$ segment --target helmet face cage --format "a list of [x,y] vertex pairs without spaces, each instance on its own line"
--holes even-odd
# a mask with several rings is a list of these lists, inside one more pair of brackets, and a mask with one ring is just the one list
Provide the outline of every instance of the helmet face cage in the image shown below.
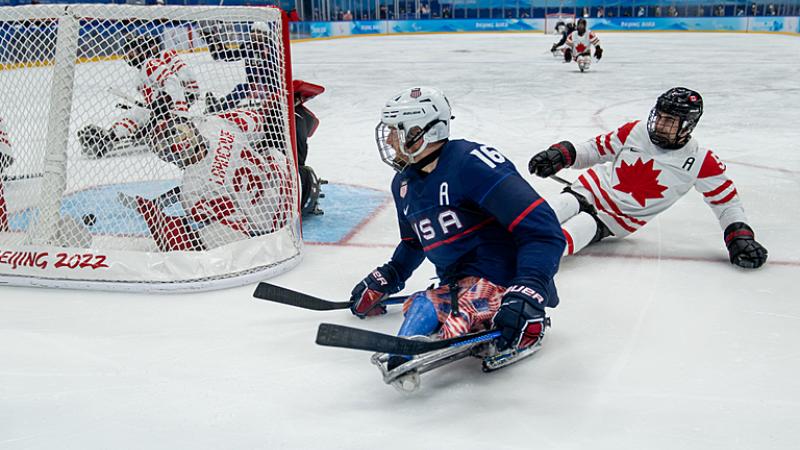
[[164,161],[173,164],[182,169],[188,165],[194,163],[197,156],[202,150],[206,148],[206,143],[193,122],[186,120],[181,121],[173,120],[164,120],[157,124],[153,132],[153,148],[158,157]]
[[[386,104],[382,112],[382,119],[376,128],[375,138],[382,160],[391,166],[396,170],[401,171],[410,163],[415,163],[417,157],[427,149],[430,144],[447,139],[449,135],[449,121],[452,117],[449,102],[442,92],[436,89],[430,88],[414,88],[407,89],[392,97]],[[421,141],[422,145],[411,151]]]
[[380,121],[375,128],[375,138],[380,156],[383,161],[397,171],[400,172],[406,167],[407,163],[400,158],[395,148],[390,145],[389,140],[390,133],[394,132],[399,145],[400,135],[392,127]]
[[648,133],[652,143],[666,149],[677,149],[683,147],[691,138],[691,134],[702,115],[703,109],[702,97],[695,91],[684,88],[673,88],[660,96],[650,113],[647,124]]

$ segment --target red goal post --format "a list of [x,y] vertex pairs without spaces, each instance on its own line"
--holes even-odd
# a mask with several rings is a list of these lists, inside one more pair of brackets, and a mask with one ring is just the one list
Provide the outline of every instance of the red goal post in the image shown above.
[[[288,24],[285,14],[274,8],[86,4],[0,7],[0,131],[10,144],[11,164],[0,168],[0,284],[153,292],[207,290],[252,283],[289,270],[300,262],[303,252],[300,217]],[[186,185],[187,170],[154,151],[152,119],[157,107],[148,105],[147,90],[141,79],[144,70],[126,62],[125,45],[132,34],[145,35],[158,45],[158,56],[163,62],[172,57],[172,75],[153,75],[156,84],[174,76],[189,100],[188,110],[175,113],[176,119],[194,129],[206,155],[220,155],[214,134],[221,128],[243,153],[231,155],[229,173],[227,161],[208,161],[225,181],[212,192],[191,192],[193,197],[217,203],[200,214],[179,188]],[[228,50],[246,42],[257,29],[266,48],[257,62],[265,74],[257,88],[249,87],[248,99],[224,114],[209,111],[204,99],[208,93],[220,98],[246,82],[242,60],[226,61],[212,55],[206,42],[212,39]],[[92,126],[104,131],[140,120],[132,111],[146,117],[127,138],[114,137],[109,156],[89,154],[80,132]],[[151,216],[138,204],[139,198],[158,206]],[[188,68],[197,83],[187,82],[177,71]],[[181,192],[173,201],[162,201],[170,191]]]

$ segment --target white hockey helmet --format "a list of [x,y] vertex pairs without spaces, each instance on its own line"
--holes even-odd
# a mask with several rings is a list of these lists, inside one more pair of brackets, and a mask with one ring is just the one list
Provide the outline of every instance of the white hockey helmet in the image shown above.
[[257,32],[259,33],[266,34],[269,32],[269,28],[267,24],[265,22],[261,21],[255,21],[251,26],[251,32]]
[[182,118],[169,118],[167,119],[159,120],[153,128],[151,135],[151,147],[158,157],[164,161],[173,164],[182,169],[201,160],[209,150],[206,140],[200,133],[196,125],[190,120]]
[[[439,89],[428,87],[415,87],[406,89],[391,97],[383,107],[381,121],[376,127],[376,141],[382,160],[400,172],[407,164],[416,162],[416,157],[426,150],[430,144],[448,139],[450,122],[453,118],[449,101]],[[422,145],[414,150],[410,150],[421,141]]]

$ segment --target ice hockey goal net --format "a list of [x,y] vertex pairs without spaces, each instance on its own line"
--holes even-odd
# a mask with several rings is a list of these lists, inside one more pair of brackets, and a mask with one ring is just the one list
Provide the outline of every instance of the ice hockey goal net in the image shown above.
[[101,5],[39,5],[0,8],[0,284],[7,284],[137,291],[171,291],[212,289],[254,282],[296,266],[302,256],[291,81],[287,21],[278,8]]
[[571,22],[575,22],[575,14],[560,12],[555,13],[550,13],[545,15],[545,27],[544,25],[545,34],[557,34],[556,28],[557,22],[564,22],[565,24]]

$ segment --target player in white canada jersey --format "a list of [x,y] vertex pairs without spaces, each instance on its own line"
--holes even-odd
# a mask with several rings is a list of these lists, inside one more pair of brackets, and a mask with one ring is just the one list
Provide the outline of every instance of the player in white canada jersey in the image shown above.
[[281,152],[266,146],[269,115],[261,111],[239,109],[195,121],[175,116],[160,122],[154,128],[151,146],[160,158],[183,169],[178,198],[187,216],[167,216],[156,201],[137,197],[137,207],[147,223],[152,236],[162,251],[210,249],[235,241],[276,231],[286,225],[292,211],[290,184],[293,171],[287,159]]
[[0,231],[7,231],[8,226],[7,210],[4,189],[4,180],[3,174],[6,168],[10,166],[13,163],[14,159],[11,153],[11,146],[6,124],[4,119],[0,116]]
[[564,167],[589,168],[578,179],[551,203],[561,223],[568,244],[564,254],[571,254],[610,235],[621,238],[637,231],[657,215],[667,209],[692,188],[699,192],[718,218],[729,253],[731,263],[748,268],[760,267],[767,260],[767,250],[755,240],[733,182],[726,176],[726,167],[710,149],[701,146],[690,136],[702,113],[702,99],[699,93],[685,88],[673,88],[660,96],[646,123],[638,121],[628,123],[611,133],[603,134],[576,146],[568,141],[563,141],[534,156],[529,163],[529,171],[543,177],[552,176]]
[[602,59],[603,49],[601,48],[599,39],[595,33],[587,29],[587,22],[583,18],[578,20],[577,25],[577,29],[568,35],[565,43],[566,47],[564,54],[565,62],[576,61],[579,67],[582,72],[588,69],[591,63],[592,52],[590,47],[595,46],[594,57],[598,60]]
[[78,136],[86,154],[93,157],[103,157],[112,150],[114,143],[124,139],[143,139],[154,122],[167,113],[185,113],[198,96],[199,88],[195,75],[174,49],[159,52],[158,39],[150,34],[133,34],[126,37],[123,49],[126,61],[129,65],[139,70],[137,90],[144,101],[131,105],[127,105],[120,119],[107,130],[95,125],[90,125],[79,131]]

